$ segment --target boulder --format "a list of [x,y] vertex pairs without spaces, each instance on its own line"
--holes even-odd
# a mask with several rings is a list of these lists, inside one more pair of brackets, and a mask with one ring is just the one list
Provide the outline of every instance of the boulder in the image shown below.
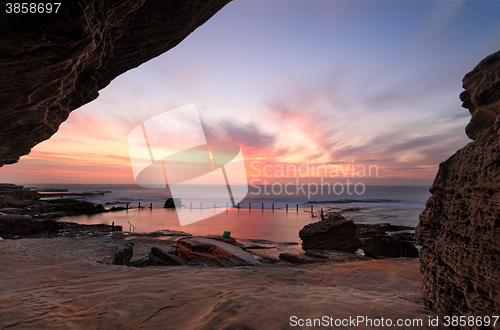
[[256,266],[262,264],[250,254],[238,247],[234,245],[203,237],[190,237],[188,238],[183,238],[177,241],[177,249],[178,255],[188,259],[197,259],[207,265],[212,266],[232,267],[233,266]]
[[417,248],[412,244],[408,242],[399,240],[394,238],[390,236],[382,235],[376,235],[362,240],[362,244],[361,246],[366,256],[374,258],[386,257],[395,258],[401,257],[414,258],[419,258],[419,252]]
[[40,209],[40,213],[57,212],[64,212],[65,215],[79,215],[83,214],[88,215],[96,214],[106,212],[105,208],[100,204],[95,204],[91,202],[87,201],[78,200],[72,199],[55,199],[51,200],[44,201],[44,205]]
[[179,198],[168,198],[165,202],[164,204],[164,208],[170,208],[174,209],[176,208],[175,204],[181,205],[181,199]]
[[109,240],[105,245],[102,252],[107,254],[106,256],[99,258],[98,257],[96,261],[100,263],[112,265],[127,265],[133,256],[133,243],[129,243],[117,240]]
[[318,250],[333,250],[353,253],[361,246],[361,242],[356,236],[356,227],[352,220],[348,220],[337,213],[332,212],[327,214],[323,220],[306,225],[303,229],[299,231],[299,236],[302,241],[302,249],[306,251],[311,249]]
[[186,265],[186,261],[183,259],[177,256],[170,253],[167,253],[156,247],[152,247],[150,252],[149,255],[149,259],[152,266],[169,266]]
[[199,260],[197,259],[191,259],[193,260],[189,260],[186,264],[189,266],[208,267],[207,266],[207,265]]

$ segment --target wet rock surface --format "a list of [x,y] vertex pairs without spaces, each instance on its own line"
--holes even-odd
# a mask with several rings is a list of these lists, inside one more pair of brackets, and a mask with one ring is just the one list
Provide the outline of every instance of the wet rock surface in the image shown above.
[[0,213],[7,214],[13,214],[28,215],[39,218],[47,218],[64,216],[79,215],[83,214],[88,215],[106,212],[106,210],[102,205],[93,203],[88,201],[67,198],[41,199],[44,195],[39,192],[37,188],[24,187],[19,185],[5,184],[0,184]]
[[[0,240],[1,297],[0,328],[47,329],[115,329],[120,324],[132,329],[284,329],[289,328],[291,312],[314,318],[331,315],[340,319],[348,319],[360,311],[369,319],[421,319],[425,321],[437,316],[423,305],[419,291],[421,286],[418,261],[413,259],[392,259],[330,264],[322,263],[289,266],[281,264],[258,267],[223,268],[184,266],[135,268],[97,263],[112,252],[107,246],[112,239],[108,237],[83,237],[75,240],[62,237],[53,239]],[[429,329],[427,324],[410,329]]]
[[374,258],[386,257],[395,258],[401,257],[414,258],[419,258],[419,252],[417,248],[411,243],[399,240],[390,236],[380,235],[376,235],[363,240],[361,246],[366,256]]
[[176,208],[175,203],[179,204],[177,205],[182,205],[181,200],[180,198],[169,198],[165,201],[164,205],[164,209],[165,208],[175,209]]
[[[79,215],[91,215],[115,210],[107,210],[100,204],[95,204],[89,201],[66,198],[41,199],[43,195],[37,189],[10,184],[0,184],[0,237],[7,238],[11,238],[19,236],[35,235],[44,232],[53,233],[64,228],[62,224],[55,221],[56,218]],[[121,231],[120,225],[113,228],[103,225],[95,225],[89,226],[74,224],[68,224],[66,229],[69,235],[73,232],[77,233],[86,229],[90,232],[115,231]],[[57,188],[49,189],[55,193],[61,193]]]
[[298,264],[305,264],[323,262],[328,261],[324,258],[320,258],[311,256],[304,254],[280,253],[279,258],[280,259],[289,263]]

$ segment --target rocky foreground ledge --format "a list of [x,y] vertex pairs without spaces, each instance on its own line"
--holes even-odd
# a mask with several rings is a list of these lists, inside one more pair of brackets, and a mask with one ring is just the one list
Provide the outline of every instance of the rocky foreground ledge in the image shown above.
[[[288,329],[292,318],[307,319],[321,318],[344,319],[361,317],[372,320],[402,319],[421,320],[422,324],[408,327],[412,329],[428,329],[428,318],[436,319],[436,315],[424,306],[420,294],[421,285],[418,260],[404,258],[347,262],[331,261],[311,264],[291,265],[277,258],[278,262],[266,264],[263,258],[253,260],[263,265],[258,267],[207,267],[200,264],[205,251],[196,249],[198,242],[202,245],[213,238],[188,237],[179,232],[166,232],[160,241],[154,235],[127,235],[118,231],[107,235],[92,237],[87,236],[8,240],[0,241],[0,263],[2,271],[0,306],[0,329],[7,329],[248,329]],[[183,245],[184,254],[196,254],[197,265],[183,265],[168,267],[124,267],[129,257],[141,258],[141,252],[163,262],[169,246]],[[246,253],[261,253],[269,259],[273,246],[277,249],[300,249],[295,245],[281,245],[262,241],[236,240],[246,246]],[[370,328],[361,323],[358,328]],[[343,328],[332,326],[324,328]]]

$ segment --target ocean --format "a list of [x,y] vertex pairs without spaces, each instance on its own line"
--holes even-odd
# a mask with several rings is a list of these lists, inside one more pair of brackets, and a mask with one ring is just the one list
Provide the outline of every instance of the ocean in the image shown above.
[[[288,191],[294,194],[276,194],[262,186],[250,186],[249,193],[239,204],[240,208],[234,207],[227,203],[227,198],[221,191],[220,187],[208,186],[189,187],[185,194],[190,193],[191,198],[182,198],[182,214],[207,218],[181,227],[176,210],[162,208],[164,203],[171,193],[164,189],[150,189],[132,185],[86,184],[30,184],[26,186],[41,188],[57,188],[66,189],[70,192],[107,191],[103,195],[89,196],[80,199],[102,204],[108,209],[114,206],[124,206],[129,203],[130,210],[98,214],[90,216],[78,216],[62,218],[58,220],[86,224],[113,224],[122,226],[124,231],[149,232],[166,229],[183,231],[195,235],[221,235],[225,231],[230,231],[233,237],[299,242],[298,232],[305,225],[318,220],[320,211],[334,210],[357,223],[388,223],[415,227],[418,223],[418,215],[424,210],[426,201],[430,196],[428,187],[416,186],[366,186],[363,194],[350,193],[346,191],[342,194],[307,194],[290,186]],[[139,203],[147,208],[137,209]],[[197,196],[196,192],[202,192],[202,197]],[[316,216],[312,217],[311,207]],[[150,202],[154,208],[149,210]]]

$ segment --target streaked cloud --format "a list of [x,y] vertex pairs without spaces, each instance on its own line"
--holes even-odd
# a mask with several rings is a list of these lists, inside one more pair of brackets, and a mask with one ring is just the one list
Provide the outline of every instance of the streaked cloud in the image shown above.
[[[310,160],[320,164],[378,164],[381,178],[371,184],[422,182],[429,184],[437,171],[438,164],[469,142],[463,131],[470,114],[460,106],[461,78],[484,57],[497,50],[500,22],[500,3],[485,1],[311,1],[283,0],[273,1],[234,1],[172,50],[115,79],[95,101],[73,112],[53,138],[40,144],[17,164],[4,166],[0,171],[0,180],[16,182],[43,182],[134,183],[128,155],[127,136],[135,126],[158,114],[187,104],[196,103],[208,140],[230,140],[240,144],[248,161],[258,160],[262,166],[280,164],[302,164]],[[167,132],[157,143],[179,144],[190,139],[189,129],[172,130],[170,138]]]

